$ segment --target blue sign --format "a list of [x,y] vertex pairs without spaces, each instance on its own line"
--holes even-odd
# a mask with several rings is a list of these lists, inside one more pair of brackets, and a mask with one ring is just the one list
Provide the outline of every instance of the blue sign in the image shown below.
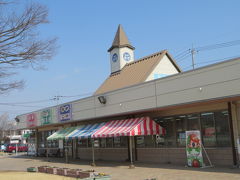
[[70,104],[66,104],[61,106],[58,108],[58,117],[59,121],[68,121],[72,119],[72,105]]

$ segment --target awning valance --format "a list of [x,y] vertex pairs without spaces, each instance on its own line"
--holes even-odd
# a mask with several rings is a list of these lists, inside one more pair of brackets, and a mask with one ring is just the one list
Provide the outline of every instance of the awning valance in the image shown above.
[[136,118],[121,120],[117,120],[108,122],[95,132],[92,136],[94,138],[112,137],[123,136],[133,136],[146,135],[165,134],[165,129],[163,128],[158,124],[154,121],[148,117],[139,117],[141,118]]
[[72,132],[66,136],[66,139],[77,139],[90,138],[92,135],[93,134],[105,124],[104,121],[103,123],[93,124],[86,125],[82,127],[80,127],[76,129]]
[[46,139],[49,140],[54,140],[65,139],[66,136],[75,130],[76,129],[81,127],[79,126],[75,126],[77,127],[69,127],[61,129],[51,135]]

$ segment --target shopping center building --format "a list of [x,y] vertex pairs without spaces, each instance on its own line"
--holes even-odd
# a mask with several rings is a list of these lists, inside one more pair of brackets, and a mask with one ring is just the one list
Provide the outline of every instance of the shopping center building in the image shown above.
[[31,129],[35,132],[30,141],[34,144],[38,155],[48,152],[49,155],[64,156],[64,149],[68,149],[68,158],[92,160],[92,139],[94,139],[95,155],[95,160],[129,161],[132,152],[134,161],[145,162],[179,164],[186,165],[186,139],[185,130],[199,130],[206,153],[203,153],[205,163],[209,164],[206,158],[207,153],[213,165],[225,165],[230,166],[238,164],[239,160],[238,146],[240,127],[240,59],[234,59],[192,70],[183,73],[168,51],[164,50],[134,61],[134,48],[130,43],[121,26],[119,26],[112,45],[108,51],[110,53],[111,73],[108,77],[92,96],[25,114],[16,117],[19,129]]

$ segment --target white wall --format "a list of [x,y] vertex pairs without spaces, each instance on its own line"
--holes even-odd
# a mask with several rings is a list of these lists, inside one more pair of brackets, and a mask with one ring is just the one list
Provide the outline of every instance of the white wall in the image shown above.
[[154,80],[154,74],[160,74],[168,76],[168,75],[172,75],[178,73],[178,71],[175,66],[174,66],[170,60],[167,55],[164,55],[162,59],[152,72],[147,78],[146,81]]
[[[73,109],[73,121],[77,121],[96,118],[140,111],[150,109],[163,107],[187,103],[202,101],[212,99],[217,99],[225,97],[240,96],[240,60],[234,60],[203,68],[170,76],[153,81],[146,82],[142,84],[116,90],[104,94],[108,102],[104,105],[99,103],[98,96],[94,96],[71,102]],[[17,116],[20,119],[19,128],[24,128],[26,125],[25,121],[26,119],[26,115]],[[58,122],[57,120],[57,116],[55,116],[54,123]],[[56,109],[56,106],[51,108]],[[39,117],[39,110],[37,114]]]
[[[115,72],[121,70],[125,65],[126,64],[131,62],[134,61],[134,51],[131,49],[127,47],[122,47],[124,48],[114,48],[110,53],[110,60],[111,68],[111,72]],[[126,52],[128,52],[130,54],[131,58],[129,61],[125,61],[123,58],[123,54]],[[112,57],[115,52],[118,56],[118,60],[115,62],[112,61]]]

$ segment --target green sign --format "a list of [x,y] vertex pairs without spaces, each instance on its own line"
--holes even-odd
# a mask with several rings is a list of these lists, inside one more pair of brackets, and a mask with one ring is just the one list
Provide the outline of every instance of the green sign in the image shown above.
[[45,109],[47,110],[43,110],[41,113],[41,125],[51,124],[52,122],[52,110],[50,109]]
[[202,167],[203,165],[202,149],[201,145],[202,146],[200,131],[195,130],[193,131],[186,131],[186,146],[187,160],[188,166],[197,167]]

